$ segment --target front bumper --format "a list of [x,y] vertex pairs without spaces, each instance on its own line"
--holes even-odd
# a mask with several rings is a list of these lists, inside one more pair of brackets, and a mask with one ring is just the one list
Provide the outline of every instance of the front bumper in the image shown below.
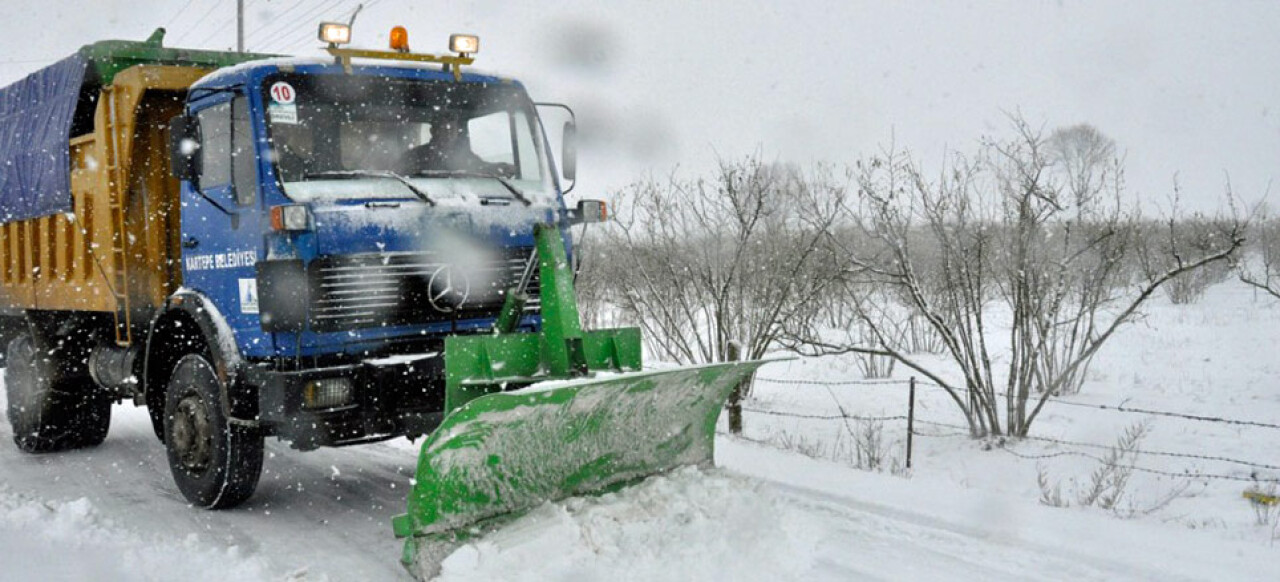
[[[413,437],[425,435],[438,426],[443,417],[444,393],[443,356],[425,356],[418,359],[373,360],[347,365],[290,371],[250,368],[248,381],[258,388],[259,412],[258,421],[265,433],[291,442],[293,447],[306,450],[324,446],[341,446],[404,436]],[[348,404],[322,409],[311,409],[304,406],[304,390],[309,381],[344,377],[352,382],[351,399]]]

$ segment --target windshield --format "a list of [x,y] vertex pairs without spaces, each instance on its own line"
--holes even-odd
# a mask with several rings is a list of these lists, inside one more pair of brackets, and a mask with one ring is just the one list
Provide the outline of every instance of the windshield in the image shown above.
[[531,103],[520,88],[509,84],[430,81],[351,75],[312,75],[282,74],[269,77],[262,86],[268,121],[272,159],[286,195],[295,200],[393,198],[422,198],[425,192],[433,201],[456,200],[530,199],[548,204],[555,199],[540,131]]

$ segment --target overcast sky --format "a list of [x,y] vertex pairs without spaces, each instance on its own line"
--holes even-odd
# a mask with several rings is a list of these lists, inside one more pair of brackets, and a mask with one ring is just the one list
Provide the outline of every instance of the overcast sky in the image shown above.
[[[934,165],[946,150],[972,150],[980,136],[1008,134],[1007,112],[1016,111],[1046,129],[1088,121],[1116,140],[1126,156],[1130,189],[1149,203],[1166,206],[1176,172],[1189,205],[1207,211],[1217,207],[1228,175],[1238,196],[1257,200],[1280,174],[1280,2],[1128,1],[903,2],[743,0],[630,1],[363,0],[367,6],[356,22],[354,44],[382,48],[392,24],[407,26],[414,51],[443,51],[450,32],[473,32],[482,36],[478,67],[522,79],[536,100],[564,101],[577,107],[583,132],[592,138],[581,154],[579,195],[605,196],[645,173],[665,174],[677,165],[690,174],[706,168],[717,156],[734,157],[760,149],[769,160],[849,163],[893,141]],[[97,39],[143,39],[157,26],[168,28],[167,45],[212,48],[234,47],[234,0],[100,0],[87,2],[4,0],[0,25],[6,50],[0,61],[0,82],[8,83]],[[250,50],[317,55],[316,22],[348,15],[358,0],[245,0]]]

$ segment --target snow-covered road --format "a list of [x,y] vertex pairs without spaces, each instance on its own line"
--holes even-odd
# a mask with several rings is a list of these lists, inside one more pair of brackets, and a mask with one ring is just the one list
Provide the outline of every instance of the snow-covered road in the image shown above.
[[[1274,573],[1275,551],[1230,544],[1203,535],[1072,510],[1056,510],[945,485],[857,471],[742,442],[721,439],[716,457],[721,470],[683,470],[618,494],[546,505],[502,530],[455,552],[443,565],[446,580],[665,580],[670,579],[803,580],[1268,579]],[[262,485],[246,507],[214,513],[188,507],[172,485],[164,455],[140,409],[117,407],[109,440],[97,449],[45,456],[22,455],[11,444],[8,424],[0,425],[0,579],[205,579],[408,580],[397,561],[401,545],[390,535],[389,518],[402,510],[414,459],[412,447],[403,442],[300,453],[271,442]]]
[[[178,492],[171,477],[162,445],[155,439],[142,408],[116,406],[107,442],[95,449],[39,456],[24,455],[12,447],[10,426],[0,421],[0,541],[15,533],[39,538],[39,524],[23,524],[20,532],[12,532],[3,514],[3,498],[43,501],[65,502],[85,498],[92,509],[91,521],[109,520],[109,530],[122,549],[175,541],[188,550],[236,548],[235,555],[220,560],[227,567],[242,559],[258,563],[241,578],[281,578],[300,571],[308,579],[407,579],[397,560],[402,545],[391,536],[389,517],[404,510],[406,489],[415,459],[411,453],[383,446],[301,453],[270,441],[263,477],[255,496],[243,507],[218,513],[191,508]],[[77,536],[52,536],[44,546],[45,560],[66,558],[65,545],[77,545]],[[130,572],[126,579],[176,579],[160,570]],[[185,561],[204,562],[207,556],[177,556],[169,562],[178,566]],[[216,570],[203,579],[225,579],[241,572]],[[9,562],[8,552],[0,548],[0,564]]]

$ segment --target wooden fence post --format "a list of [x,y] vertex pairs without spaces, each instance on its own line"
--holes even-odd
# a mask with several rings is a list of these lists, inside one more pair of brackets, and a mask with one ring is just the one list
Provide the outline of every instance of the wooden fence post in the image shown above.
[[915,391],[916,383],[916,379],[913,375],[909,381],[909,404],[907,422],[906,453],[906,469],[912,468],[912,454],[914,427]]
[[[742,397],[742,391],[748,379],[744,379],[738,386],[736,386],[731,394],[727,404],[729,430],[731,434],[738,435],[742,433],[742,409],[741,405]],[[739,343],[735,341],[730,341],[727,346],[727,359],[730,361],[739,361],[741,358],[741,347]]]

